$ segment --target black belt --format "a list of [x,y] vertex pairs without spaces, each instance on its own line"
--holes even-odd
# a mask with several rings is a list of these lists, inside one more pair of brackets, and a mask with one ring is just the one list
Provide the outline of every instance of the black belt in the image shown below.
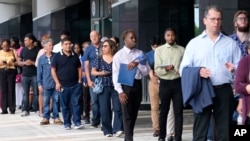
[[213,88],[216,89],[221,89],[227,87],[231,87],[231,84],[229,83],[223,83],[225,84],[218,85],[214,85]]

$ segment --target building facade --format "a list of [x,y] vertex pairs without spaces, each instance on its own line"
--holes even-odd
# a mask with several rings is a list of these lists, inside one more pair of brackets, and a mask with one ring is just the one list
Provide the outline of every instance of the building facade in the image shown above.
[[[71,32],[71,37],[74,42],[82,43],[84,41],[89,40],[89,34],[91,30],[96,30],[100,32],[102,36],[112,37],[113,36],[121,37],[122,31],[128,28],[131,28],[135,30],[138,36],[137,47],[146,52],[151,49],[149,43],[150,38],[155,35],[163,38],[164,32],[166,28],[171,27],[176,29],[177,33],[178,44],[185,46],[191,38],[203,31],[204,27],[202,21],[204,8],[209,5],[217,5],[221,7],[223,11],[223,30],[229,34],[233,33],[233,14],[240,9],[250,11],[250,0],[234,0],[232,1],[224,0],[158,0],[79,0],[0,0],[0,38],[7,38],[17,34],[22,40],[26,33],[32,32],[39,40],[43,34],[50,34],[56,43],[59,41],[60,30],[67,29]],[[148,104],[147,83],[146,77],[143,82],[144,84],[144,93],[143,102]],[[123,47],[123,42],[121,40],[120,47]]]

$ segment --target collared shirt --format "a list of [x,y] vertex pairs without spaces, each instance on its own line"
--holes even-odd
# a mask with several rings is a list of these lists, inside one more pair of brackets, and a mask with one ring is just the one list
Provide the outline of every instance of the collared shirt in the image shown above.
[[[180,77],[179,72],[178,74],[179,67],[183,57],[184,52],[184,48],[183,47],[176,44],[172,45],[170,45],[166,43],[166,44],[163,45],[156,48],[155,53],[155,63],[154,67],[155,69],[155,73],[162,79],[168,80],[172,80]],[[166,71],[165,68],[166,65],[172,65],[174,66],[174,70]]]
[[[84,61],[89,61],[89,70],[90,72],[94,64],[94,60],[97,58],[100,53],[99,54],[100,48],[101,47],[97,48],[92,44],[90,44],[86,49],[84,52]],[[92,76],[91,79],[92,77],[92,81],[95,77],[91,75]]]
[[37,70],[37,78],[38,86],[43,86],[44,89],[48,89],[55,88],[55,83],[52,77],[51,72],[51,63],[53,60],[55,55],[53,52],[50,57],[48,57],[44,54],[38,59]]
[[236,69],[239,61],[241,57],[241,53],[239,48],[234,40],[229,37],[224,35],[225,34],[220,33],[216,40],[213,42],[208,36],[205,31],[204,32],[190,41],[186,47],[185,53],[180,67],[180,75],[182,72],[183,68],[188,67],[205,67],[209,69],[210,69],[211,73],[210,79],[211,79],[213,85],[220,85],[226,83],[231,83],[232,81],[232,76],[231,72],[228,71],[225,64],[228,63],[233,63]]
[[62,50],[61,42],[61,41],[55,45],[54,46],[52,52],[56,53],[60,52],[61,48]]
[[[144,53],[140,50],[133,48],[135,49],[130,49],[125,46],[121,49],[114,55],[112,67],[113,78],[113,82],[115,89],[118,93],[122,93],[123,92],[121,84],[117,82],[118,80],[118,75],[121,63],[128,64],[133,61],[136,60],[137,57],[143,54]],[[150,68],[147,62],[146,65],[143,65],[139,63],[137,67],[136,76],[135,74],[135,79],[140,79],[144,76],[142,75],[147,75],[149,72]]]
[[59,81],[63,87],[69,87],[73,86],[78,83],[79,78],[78,73],[78,68],[81,68],[81,64],[78,56],[72,52],[70,56],[65,55],[62,50],[58,53],[56,53],[54,58],[52,62],[51,63],[51,67],[55,68],[57,76],[59,80]]
[[247,47],[248,46],[246,41],[241,42],[236,33],[233,34],[228,37],[230,37],[234,40],[235,40],[239,48],[240,48],[242,57],[246,56],[247,54],[248,56]]

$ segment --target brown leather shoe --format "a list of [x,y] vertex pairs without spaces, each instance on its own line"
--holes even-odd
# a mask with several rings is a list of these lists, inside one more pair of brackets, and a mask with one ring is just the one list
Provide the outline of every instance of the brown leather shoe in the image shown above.
[[46,125],[50,124],[49,120],[44,118],[40,123],[40,125]]
[[58,118],[57,118],[55,119],[54,120],[54,124],[61,125],[64,123]]
[[159,130],[155,130],[153,134],[153,137],[158,137],[160,132]]

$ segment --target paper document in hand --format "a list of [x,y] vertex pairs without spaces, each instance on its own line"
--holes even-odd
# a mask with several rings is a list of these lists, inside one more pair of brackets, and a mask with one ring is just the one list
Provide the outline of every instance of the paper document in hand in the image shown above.
[[134,81],[137,68],[136,67],[130,70],[128,70],[128,64],[120,64],[120,67],[118,77],[118,83],[120,83],[124,85],[131,86],[133,86]]

